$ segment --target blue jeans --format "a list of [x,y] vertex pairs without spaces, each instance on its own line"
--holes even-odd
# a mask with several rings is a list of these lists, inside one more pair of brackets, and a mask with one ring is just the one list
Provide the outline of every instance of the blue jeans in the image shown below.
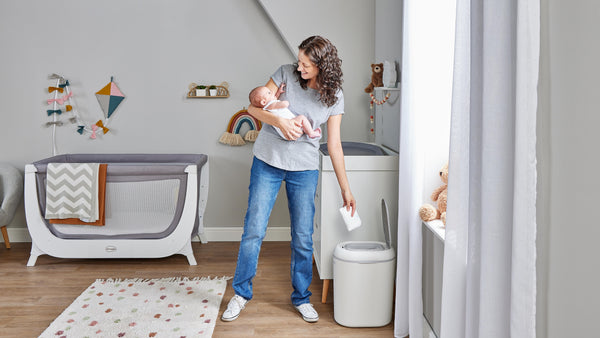
[[309,302],[309,298],[312,294],[308,289],[312,280],[313,223],[315,210],[314,202],[319,173],[318,170],[296,171],[289,171],[276,168],[269,165],[255,157],[252,165],[249,190],[248,207],[244,222],[244,230],[240,244],[236,270],[232,284],[235,294],[249,300],[253,297],[252,280],[255,277],[261,245],[266,233],[267,224],[275,201],[282,182],[286,182],[286,190],[291,223],[291,265],[290,269],[293,291],[291,295],[292,303],[297,306]]

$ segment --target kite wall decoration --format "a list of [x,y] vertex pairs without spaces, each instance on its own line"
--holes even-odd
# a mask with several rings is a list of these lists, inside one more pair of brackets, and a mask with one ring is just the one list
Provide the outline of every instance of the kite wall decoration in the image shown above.
[[[104,119],[100,119],[95,122],[89,123],[82,119],[75,104],[69,81],[62,76],[57,74],[51,74],[48,79],[56,80],[55,86],[48,86],[48,93],[53,93],[53,98],[47,99],[47,104],[53,107],[46,110],[48,117],[52,117],[52,121],[46,123],[45,127],[52,127],[52,154],[57,155],[56,140],[56,127],[65,125],[60,119],[61,116],[65,116],[71,124],[75,124],[77,127],[75,131],[82,135],[89,134],[91,139],[97,139],[97,135],[102,135],[107,133],[110,129],[108,128],[110,119],[115,110],[124,99],[124,95],[113,81],[113,77],[111,77],[111,82],[95,94],[104,113]],[[64,109],[61,108],[64,104]]]
[[122,101],[125,97],[117,86],[113,81],[113,77],[111,77],[111,82],[101,89],[100,91],[96,92],[96,96],[101,107],[104,112],[105,118],[109,119],[114,112],[117,107]]

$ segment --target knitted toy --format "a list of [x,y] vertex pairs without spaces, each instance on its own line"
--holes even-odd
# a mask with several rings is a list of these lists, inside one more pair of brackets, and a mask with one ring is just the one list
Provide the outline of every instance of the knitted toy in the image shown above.
[[419,210],[419,214],[420,218],[424,221],[431,221],[436,219],[440,219],[445,226],[446,220],[447,194],[448,172],[448,162],[442,168],[439,173],[441,179],[444,184],[433,191],[431,198],[434,202],[437,202],[437,208],[429,204],[424,204]]
[[366,94],[367,93],[372,93],[375,86],[376,87],[383,87],[383,63],[379,63],[377,64],[371,64],[372,71],[371,82],[365,89]]

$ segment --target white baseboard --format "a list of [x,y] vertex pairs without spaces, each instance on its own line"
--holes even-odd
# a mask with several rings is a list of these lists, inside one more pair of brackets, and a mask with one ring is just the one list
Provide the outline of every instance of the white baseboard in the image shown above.
[[[209,242],[213,241],[214,242],[239,242],[243,232],[243,227],[206,227],[204,230],[204,236]],[[289,227],[268,227],[265,241],[289,241],[291,240]],[[7,228],[10,241],[15,243],[24,242],[31,242],[31,238],[27,229],[25,228],[11,228]],[[196,236],[192,241],[199,241]]]
[[[214,241],[218,242],[221,241],[229,241],[240,242],[243,231],[243,227],[209,227],[204,229],[204,235],[209,242]],[[265,239],[265,241],[291,241],[290,231],[290,227],[268,227]]]

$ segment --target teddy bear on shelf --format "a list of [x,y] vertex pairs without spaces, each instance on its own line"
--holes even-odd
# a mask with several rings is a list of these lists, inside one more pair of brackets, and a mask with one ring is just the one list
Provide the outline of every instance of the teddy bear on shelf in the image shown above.
[[433,191],[431,198],[434,202],[437,202],[437,208],[429,204],[424,204],[419,210],[419,214],[420,218],[424,221],[431,221],[436,219],[440,219],[445,227],[446,219],[447,195],[448,173],[448,162],[442,168],[439,173],[441,179],[444,184]]
[[371,79],[371,83],[365,88],[365,92],[368,93],[372,93],[375,87],[383,87],[383,63],[380,63],[376,64],[371,64],[372,72]]

